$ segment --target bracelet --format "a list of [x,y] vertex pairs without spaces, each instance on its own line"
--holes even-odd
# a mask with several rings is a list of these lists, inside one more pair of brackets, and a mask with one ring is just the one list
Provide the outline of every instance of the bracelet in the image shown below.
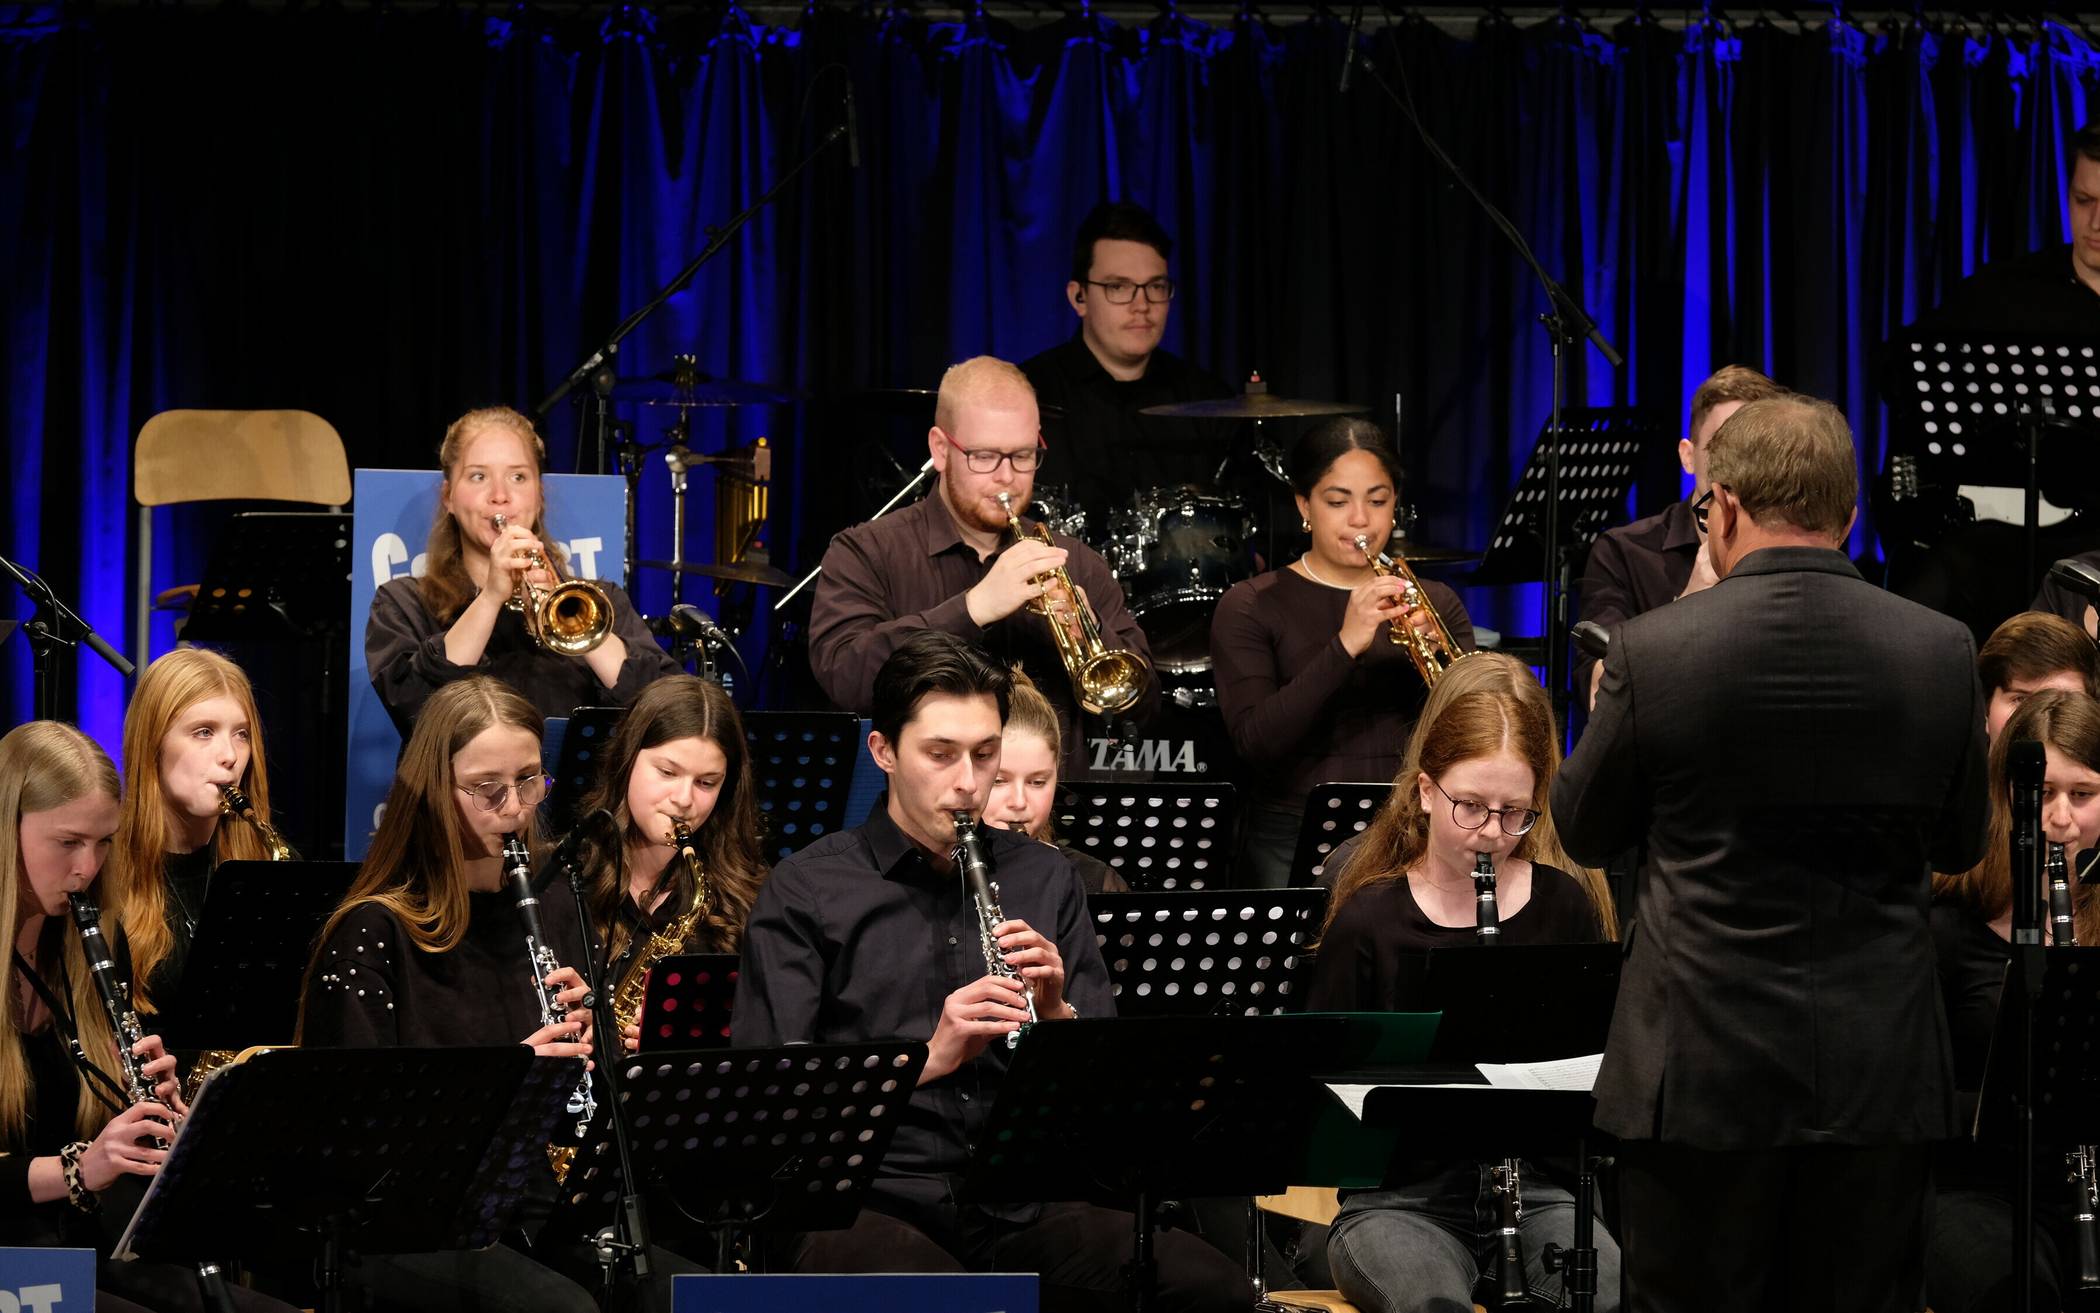
[[76,1208],[83,1212],[92,1213],[99,1209],[99,1201],[95,1194],[85,1186],[81,1173],[81,1158],[90,1145],[89,1141],[74,1141],[59,1150],[62,1174],[70,1202]]

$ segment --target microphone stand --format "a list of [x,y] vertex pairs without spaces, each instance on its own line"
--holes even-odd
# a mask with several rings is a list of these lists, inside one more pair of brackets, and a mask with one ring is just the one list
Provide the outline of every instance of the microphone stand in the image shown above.
[[[597,451],[597,468],[603,472],[609,414],[613,359],[622,340],[670,298],[686,287],[702,268],[758,213],[769,206],[814,160],[848,133],[843,123],[828,130],[810,150],[755,201],[723,225],[708,227],[709,242],[690,263],[625,319],[535,407],[535,415],[543,420],[570,391],[591,383],[583,435]],[[585,442],[579,439],[579,462]]]
[[[930,457],[913,477],[863,523],[871,523],[885,516],[914,492],[927,478],[935,467]],[[787,606],[789,602],[818,578],[822,571],[821,562],[778,599],[773,610],[777,612]]]
[[2041,897],[2042,865],[2041,801],[2046,761],[2044,746],[2034,740],[2020,740],[2011,745],[2010,770],[2011,799],[2012,965],[2008,983],[2013,1017],[2014,1050],[2019,1058],[2011,1244],[2017,1308],[2033,1307],[2035,1080],[2033,1041],[2033,1010],[2044,980]]
[[[1548,333],[1552,352],[1552,388],[1550,422],[1543,447],[1547,486],[1541,530],[1544,552],[1541,636],[1545,649],[1547,687],[1565,725],[1571,669],[1566,642],[1570,561],[1563,545],[1560,506],[1562,425],[1567,354],[1586,338],[1615,369],[1625,360],[1585,310],[1545,269],[1522,234],[1443,150],[1417,115],[1410,98],[1401,97],[1379,72],[1369,55],[1352,47],[1354,60],[1411,124],[1432,156],[1477,206],[1535,276],[1546,295],[1549,309],[1538,317]],[[1395,43],[1395,63],[1402,58]]]
[[[600,988],[604,973],[600,966],[585,874],[577,858],[578,848],[554,854],[575,903],[585,949],[580,970],[591,998],[594,1033],[609,1038],[611,1059],[601,1059],[596,1068],[606,1087],[605,1109],[621,1176],[621,1190],[612,1226],[586,1239],[596,1247],[608,1278],[608,1309],[614,1306],[611,1287],[615,1270],[624,1268],[638,1306],[647,1306],[641,1287],[650,1274],[648,1225],[634,1165],[630,1123],[621,1097],[619,1068],[625,1057],[624,1041],[614,1017],[609,989]],[[593,824],[598,812],[580,819],[579,826]],[[570,1170],[582,1170],[584,1165],[580,1151]],[[547,881],[540,877],[534,881],[536,887]]]
[[112,648],[35,573],[0,554],[0,573],[10,577],[35,604],[34,618],[20,626],[32,648],[35,718],[58,719],[56,670],[55,664],[58,647],[84,643],[127,679],[135,672],[135,666]]

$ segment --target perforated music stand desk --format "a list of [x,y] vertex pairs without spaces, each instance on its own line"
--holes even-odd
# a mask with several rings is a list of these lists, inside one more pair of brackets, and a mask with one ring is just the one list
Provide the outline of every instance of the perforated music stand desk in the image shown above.
[[323,1308],[341,1308],[341,1273],[347,1255],[486,1248],[508,1227],[529,1179],[546,1171],[546,1145],[575,1080],[574,1060],[542,1059],[520,1044],[490,1048],[284,1049],[217,1071],[210,1077],[118,1247],[152,1262],[240,1256],[261,1267],[302,1246],[320,1245]]
[[826,834],[845,828],[855,769],[863,734],[860,719],[846,712],[749,711],[743,717],[758,803],[766,828],[767,861],[775,863]]
[[206,571],[182,627],[183,640],[216,642],[292,635],[310,637],[343,629],[349,606],[351,516],[335,512],[250,511],[233,515],[215,538]]
[[350,862],[237,860],[223,863],[213,871],[178,991],[154,1023],[169,1050],[241,1049],[256,1045],[289,1045],[294,1039],[302,981],[322,927],[342,901],[358,866]]
[[[803,1231],[850,1226],[899,1124],[928,1056],[925,1043],[902,1040],[630,1055],[623,1059],[617,1084],[630,1121],[631,1149],[645,1194],[668,1194],[680,1213],[703,1227]],[[570,1171],[553,1225],[595,1235],[622,1192],[609,1117],[602,1111]]]
[[1097,858],[1121,874],[1135,892],[1202,890],[1222,886],[1229,871],[1237,812],[1236,793],[1232,785],[1106,781],[1074,781],[1060,784],[1055,801],[1054,824],[1059,839]]
[[1293,859],[1290,877],[1291,886],[1325,885],[1332,888],[1332,881],[1322,881],[1326,863],[1335,849],[1364,830],[1393,790],[1390,782],[1331,782],[1318,785],[1308,794]]
[[1091,895],[1086,904],[1113,987],[1118,1018],[1171,1015],[1255,1015],[1299,1010],[1313,962],[1307,946],[1316,939],[1328,900],[1326,889],[1197,891]]
[[1152,1235],[1156,1202],[1163,1197],[1248,1196],[1279,1193],[1290,1184],[1321,1184],[1319,1145],[1359,1134],[1356,1120],[1325,1085],[1317,1073],[1420,1061],[1437,1021],[1433,1013],[1301,1016],[1108,1018],[1041,1023],[1030,1030],[1017,1049],[982,1132],[966,1183],[970,1197],[987,1201],[1093,1200],[1105,1195],[1134,1197],[1132,1290],[1138,1310],[1153,1308]]
[[[1586,549],[1600,533],[1624,520],[1624,511],[1644,451],[1675,438],[1672,425],[1647,412],[1629,408],[1565,408],[1560,431],[1560,522],[1566,547]],[[1548,481],[1545,459],[1554,434],[1549,417],[1541,431],[1480,565],[1465,580],[1472,585],[1540,583],[1547,546],[1544,536]]]
[[666,957],[654,964],[645,986],[642,1009],[637,1015],[640,1054],[651,1056],[664,1052],[727,1048],[731,1038],[731,1021],[740,960],[737,954],[692,954]]
[[[2050,947],[2040,950],[2041,976],[2034,994],[2031,1029],[2034,1070],[2034,1112],[2036,1141],[2063,1146],[2096,1140],[2092,1111],[2100,1097],[2100,1051],[2091,1040],[2100,1029],[2100,947]],[[2011,1145],[2020,1105],[2019,1055],[2013,1007],[2006,1005],[2017,977],[2010,970],[1994,1024],[1973,1131],[1978,1143]]]
[[[598,759],[626,710],[619,707],[576,707],[560,725],[559,742],[549,768],[555,782],[541,809],[549,831],[561,835],[574,824],[582,798],[597,781]],[[556,737],[551,733],[547,735],[550,742]],[[550,728],[557,722],[549,720]]]

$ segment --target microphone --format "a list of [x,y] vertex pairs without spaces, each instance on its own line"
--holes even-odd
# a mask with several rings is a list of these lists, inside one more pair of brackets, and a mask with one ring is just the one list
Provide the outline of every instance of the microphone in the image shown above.
[[553,881],[557,874],[573,866],[581,850],[584,841],[593,831],[602,828],[609,836],[617,832],[617,820],[609,809],[600,807],[581,817],[555,847],[531,882],[531,892],[536,895],[544,891]]
[[1357,51],[1357,41],[1363,15],[1363,5],[1359,3],[1353,6],[1349,26],[1345,36],[1343,61],[1337,94],[1347,94]]
[[1585,655],[1600,661],[1607,657],[1611,641],[1611,633],[1595,621],[1581,621],[1572,627],[1570,632],[1578,647]]
[[2013,891],[2012,943],[2016,946],[2039,946],[2041,942],[2042,798],[2047,757],[2042,742],[2026,738],[2011,743],[2008,754],[2008,770],[2011,798],[2011,875]]
[[857,170],[860,166],[858,143],[856,102],[852,82],[847,79],[844,101],[846,138],[850,168]]
[[2100,603],[2100,570],[2077,558],[2065,558],[2054,562],[2049,569],[2048,578],[2054,583],[2096,603]]
[[682,603],[672,607],[666,622],[672,636],[692,641],[715,641],[727,645],[729,641],[712,617],[703,610],[691,604]]

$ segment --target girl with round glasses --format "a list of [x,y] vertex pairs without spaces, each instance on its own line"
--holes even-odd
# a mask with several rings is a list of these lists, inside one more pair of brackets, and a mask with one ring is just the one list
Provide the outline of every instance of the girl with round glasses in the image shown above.
[[[1338,873],[1307,1004],[1308,1011],[1422,1011],[1421,958],[1431,948],[1475,942],[1477,911],[1473,881],[1477,853],[1488,853],[1495,866],[1503,945],[1594,942],[1615,936],[1615,918],[1600,876],[1575,866],[1562,851],[1546,806],[1560,751],[1549,699],[1524,665],[1507,655],[1483,652],[1451,667],[1431,695],[1409,741],[1393,792],[1371,826],[1332,855],[1327,870]],[[1327,1242],[1330,1263],[1342,1294],[1367,1313],[1468,1308],[1475,1283],[1491,1268],[1500,1211],[1489,1176],[1496,1163],[1418,1162],[1377,1190],[1347,1192]],[[1570,1192],[1529,1164],[1521,1164],[1526,1281],[1536,1291],[1556,1290],[1560,1279],[1544,1270],[1542,1256],[1547,1243],[1572,1244],[1574,1207]],[[1600,1223],[1596,1230],[1599,1311],[1617,1308],[1619,1251]]]

